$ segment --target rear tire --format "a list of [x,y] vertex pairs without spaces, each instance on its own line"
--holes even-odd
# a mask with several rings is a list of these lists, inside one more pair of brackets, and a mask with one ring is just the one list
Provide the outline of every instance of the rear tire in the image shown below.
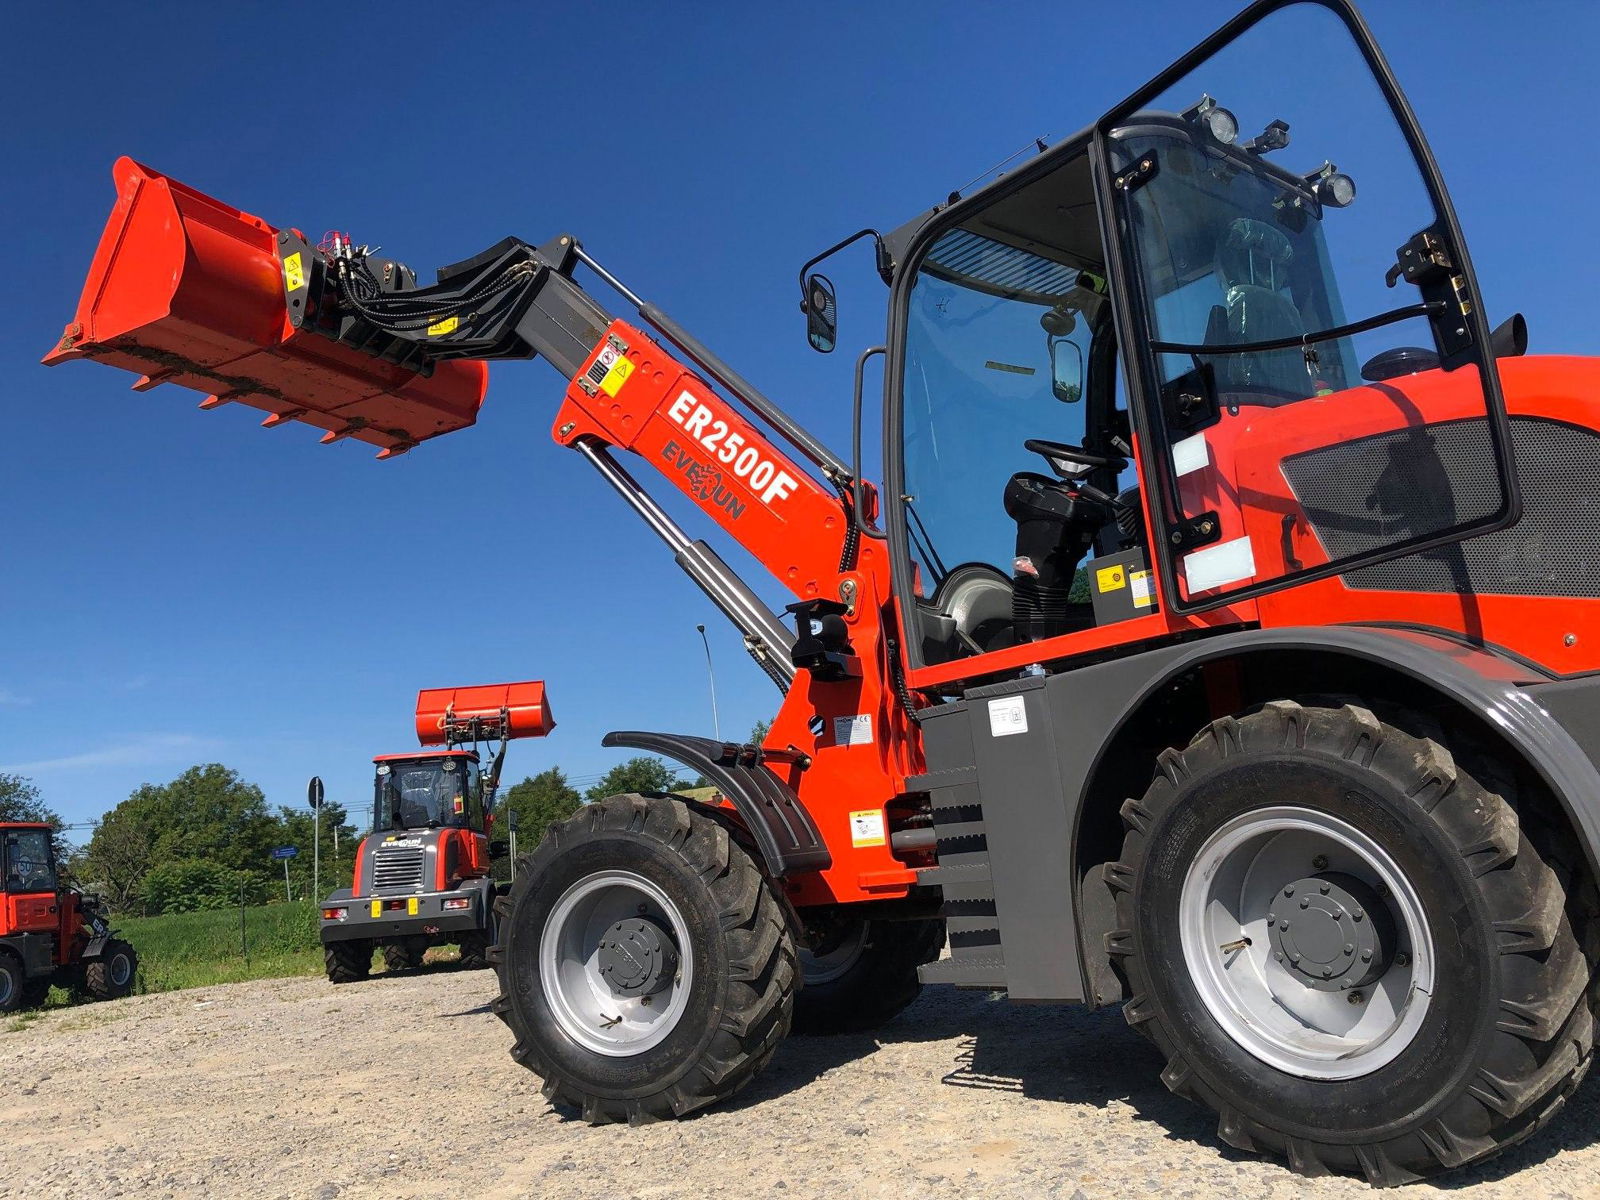
[[[1300,1174],[1354,1173],[1379,1186],[1401,1184],[1491,1155],[1531,1134],[1553,1116],[1589,1068],[1595,1021],[1586,996],[1595,962],[1590,916],[1520,826],[1512,805],[1462,768],[1439,742],[1406,734],[1357,706],[1317,708],[1280,700],[1248,715],[1214,721],[1182,751],[1166,751],[1146,795],[1122,806],[1127,831],[1121,860],[1106,876],[1117,894],[1118,929],[1108,942],[1129,986],[1125,1017],[1165,1054],[1163,1083],[1219,1113],[1218,1137],[1237,1148],[1280,1155]],[[1349,964],[1350,946],[1372,947],[1371,979]]]
[[134,987],[137,968],[137,956],[132,946],[125,941],[114,939],[107,942],[98,958],[85,964],[85,989],[91,998],[98,1001],[120,998],[131,993]]
[[398,943],[391,943],[383,945],[381,952],[386,971],[392,973],[419,969],[423,964],[423,959],[429,944],[427,938],[422,936],[408,936]]
[[803,986],[795,1000],[793,1032],[806,1035],[825,1035],[868,1031],[881,1027],[910,1005],[921,992],[917,967],[937,958],[945,943],[945,924],[941,918],[906,921],[859,920],[847,922],[829,942],[817,948],[822,953],[802,952],[800,959]]
[[764,1067],[789,1028],[798,977],[794,941],[776,897],[755,862],[721,824],[669,796],[629,794],[598,801],[550,829],[536,850],[520,862],[511,894],[498,900],[500,942],[491,952],[501,990],[493,1007],[516,1035],[512,1057],[544,1079],[543,1094],[553,1103],[573,1106],[592,1124],[621,1121],[637,1124],[686,1114],[733,1095]]
[[25,985],[21,961],[8,951],[0,950],[0,1015],[16,1011],[24,1005]]
[[325,969],[328,980],[334,984],[345,984],[364,980],[370,977],[374,945],[368,938],[327,942],[324,947]]

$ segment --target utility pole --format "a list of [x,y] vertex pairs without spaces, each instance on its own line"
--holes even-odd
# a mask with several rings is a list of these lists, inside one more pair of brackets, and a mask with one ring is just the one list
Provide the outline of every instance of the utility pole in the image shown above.
[[714,676],[711,654],[704,624],[697,624],[696,628],[702,639],[707,665],[711,707],[713,720],[714,736],[720,741],[720,727],[718,715]]

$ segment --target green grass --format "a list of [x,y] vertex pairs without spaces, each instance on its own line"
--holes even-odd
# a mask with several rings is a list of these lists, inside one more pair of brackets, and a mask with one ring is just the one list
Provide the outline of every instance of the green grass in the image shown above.
[[136,948],[140,962],[138,991],[158,992],[258,979],[321,974],[324,960],[318,935],[319,909],[315,904],[296,902],[246,908],[244,952],[241,947],[240,911],[236,909],[115,920],[115,929]]

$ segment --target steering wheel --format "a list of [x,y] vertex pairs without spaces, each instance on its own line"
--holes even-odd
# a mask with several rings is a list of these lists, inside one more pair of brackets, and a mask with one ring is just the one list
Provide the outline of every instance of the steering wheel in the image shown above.
[[[1068,480],[1080,478],[1095,469],[1110,468],[1120,472],[1128,466],[1128,460],[1121,456],[1105,455],[1091,452],[1080,446],[1042,439],[1031,438],[1024,441],[1024,450],[1043,455],[1057,476]],[[1063,467],[1063,462],[1083,469],[1070,472]]]

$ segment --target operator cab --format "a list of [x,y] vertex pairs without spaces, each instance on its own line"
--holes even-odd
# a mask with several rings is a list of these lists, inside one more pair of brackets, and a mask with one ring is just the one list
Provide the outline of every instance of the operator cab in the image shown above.
[[[1515,520],[1509,434],[1487,327],[1470,297],[1459,232],[1411,117],[1323,5],[1287,3],[1218,51],[1194,55],[1091,127],[889,237],[897,256],[888,358],[884,527],[895,563],[896,589],[915,625],[908,649],[913,671],[1064,638],[1050,653],[1004,655],[1009,667],[1173,632],[1176,618],[1457,541]],[[1306,76],[1255,69],[1307,51]],[[1102,626],[1144,618],[1146,625],[1107,636]]]
[[456,749],[376,757],[374,830],[379,832],[444,828],[463,828],[486,833],[483,792],[478,753],[471,750]]

